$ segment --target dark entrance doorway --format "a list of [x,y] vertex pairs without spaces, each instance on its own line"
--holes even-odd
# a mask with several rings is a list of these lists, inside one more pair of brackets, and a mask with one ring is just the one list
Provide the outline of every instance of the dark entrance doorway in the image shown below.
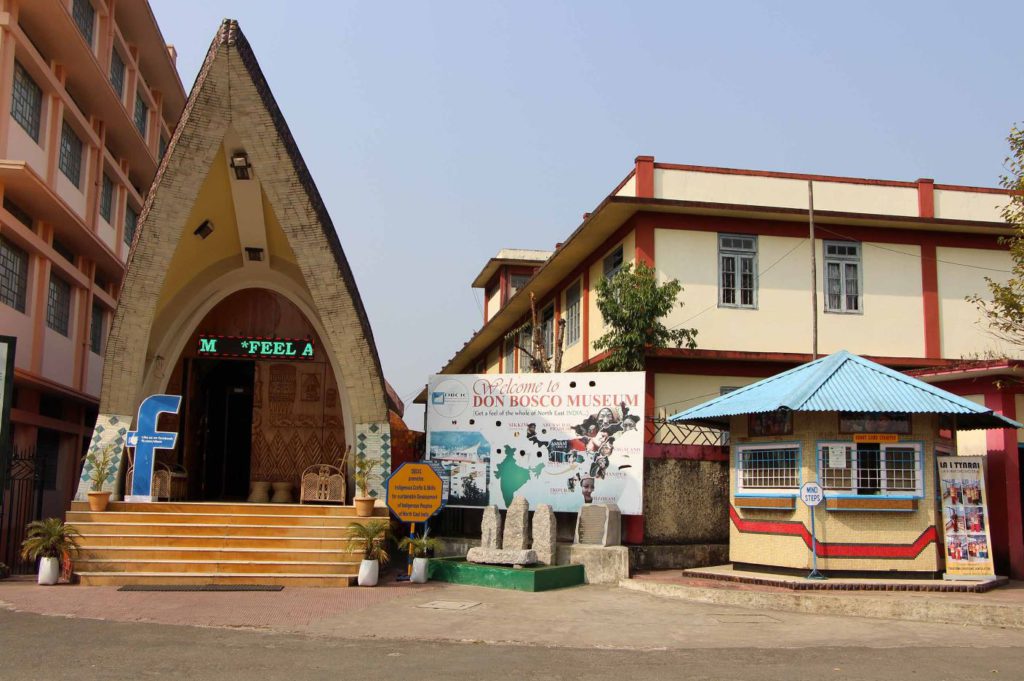
[[199,498],[203,500],[243,500],[248,496],[250,481],[253,403],[254,362],[238,360],[195,360],[194,376],[200,403],[198,411],[200,444],[199,477]]

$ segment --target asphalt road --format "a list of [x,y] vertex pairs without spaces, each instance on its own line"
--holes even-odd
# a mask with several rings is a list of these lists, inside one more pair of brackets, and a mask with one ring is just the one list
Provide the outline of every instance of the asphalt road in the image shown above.
[[250,631],[90,620],[0,611],[0,679],[102,681],[153,679],[208,679],[220,681],[388,680],[429,681],[445,679],[557,681],[570,679],[605,680],[722,680],[791,681],[803,679],[826,680],[912,680],[1024,679],[1024,648],[985,648],[983,639],[966,648],[909,647],[905,648],[821,647],[806,649],[735,648],[727,650],[658,650],[650,651],[343,639]]

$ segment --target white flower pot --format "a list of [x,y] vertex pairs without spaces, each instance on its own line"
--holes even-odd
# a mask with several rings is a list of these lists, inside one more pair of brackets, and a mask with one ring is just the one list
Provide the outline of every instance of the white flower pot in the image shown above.
[[59,558],[53,557],[45,557],[40,560],[37,583],[40,585],[55,585],[58,581],[60,570],[60,562]]
[[412,572],[410,580],[411,582],[420,584],[428,582],[428,558],[417,557],[413,559]]
[[379,562],[376,560],[364,560],[361,561],[358,573],[357,582],[358,586],[374,586],[378,583],[379,571]]

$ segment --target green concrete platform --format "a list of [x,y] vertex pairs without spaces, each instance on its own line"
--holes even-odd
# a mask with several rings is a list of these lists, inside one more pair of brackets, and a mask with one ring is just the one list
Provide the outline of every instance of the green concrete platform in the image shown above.
[[494,565],[487,565],[467,562],[464,557],[430,559],[428,566],[428,574],[430,579],[444,582],[532,592],[538,592],[585,584],[585,574],[583,565],[540,566],[516,568]]

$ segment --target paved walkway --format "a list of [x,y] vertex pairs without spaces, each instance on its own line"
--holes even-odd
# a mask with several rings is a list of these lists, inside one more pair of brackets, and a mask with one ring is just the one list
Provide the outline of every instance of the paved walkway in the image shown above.
[[[854,646],[873,648],[917,647],[930,648],[1024,647],[1024,630],[818,615],[725,606],[662,598],[615,587],[589,586],[535,594],[447,584],[384,584],[372,589],[285,589],[279,592],[118,592],[115,588],[70,586],[39,587],[30,582],[0,582],[0,605],[19,612],[119,621],[250,629],[279,634],[296,634],[334,640],[357,638],[458,642],[484,642],[566,648],[637,650],[676,650],[722,648],[823,648]],[[442,601],[460,610],[423,607]]]

